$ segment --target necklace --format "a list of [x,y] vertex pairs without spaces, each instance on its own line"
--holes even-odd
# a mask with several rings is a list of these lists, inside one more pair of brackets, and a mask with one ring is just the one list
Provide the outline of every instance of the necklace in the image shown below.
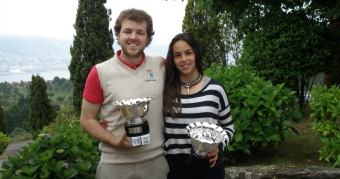
[[200,74],[198,74],[192,81],[188,82],[184,82],[180,80],[181,85],[185,88],[187,89],[187,93],[190,94],[190,89],[195,85],[199,83],[201,79],[202,79]]

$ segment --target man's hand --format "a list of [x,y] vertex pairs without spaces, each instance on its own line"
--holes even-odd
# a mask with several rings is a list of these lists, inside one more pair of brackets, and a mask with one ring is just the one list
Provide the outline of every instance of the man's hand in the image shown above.
[[131,144],[131,142],[127,140],[127,135],[125,131],[124,131],[122,136],[121,137],[117,137],[115,138],[116,140],[110,145],[112,145],[116,148],[124,149],[133,148],[135,147]]
[[215,150],[207,153],[207,157],[211,159],[209,161],[211,164],[210,168],[214,167],[218,158],[218,155],[219,151],[218,146]]

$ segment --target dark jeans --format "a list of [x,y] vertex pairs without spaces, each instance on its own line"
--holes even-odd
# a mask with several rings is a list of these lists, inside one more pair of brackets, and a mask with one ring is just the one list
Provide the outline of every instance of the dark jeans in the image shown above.
[[214,167],[212,168],[201,168],[193,167],[190,163],[189,159],[189,155],[188,155],[184,157],[176,157],[166,156],[167,161],[170,169],[170,171],[167,176],[168,179],[224,179],[225,177],[225,169],[222,161],[220,155]]

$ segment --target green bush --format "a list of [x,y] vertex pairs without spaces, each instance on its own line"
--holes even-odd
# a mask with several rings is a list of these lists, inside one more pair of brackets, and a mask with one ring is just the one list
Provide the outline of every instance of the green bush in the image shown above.
[[16,127],[8,136],[11,138],[15,138],[19,136],[21,136],[27,133],[23,128],[20,128]]
[[8,136],[10,137],[12,142],[27,140],[32,139],[32,134],[31,134],[27,132],[22,128],[20,128],[16,127]]
[[313,112],[311,113],[310,117],[315,119],[315,123],[313,123],[313,129],[320,137],[324,145],[319,151],[320,156],[319,157],[320,160],[324,160],[328,162],[333,162],[333,167],[340,167],[340,105],[340,91],[339,86],[333,86],[330,88],[325,87],[327,86],[322,86],[313,86],[313,91],[309,92],[312,96],[312,100],[309,105]]
[[48,178],[61,178],[65,179],[69,178],[80,179],[94,178],[96,170],[100,157],[100,152],[98,148],[98,141],[90,137],[90,136],[83,132],[79,124],[79,119],[76,119],[68,124],[62,124],[54,134],[40,134],[38,138],[20,151],[18,155],[8,157],[8,161],[5,161],[2,166],[4,170],[0,172],[4,178],[8,179],[21,178],[39,178],[43,179]]
[[292,122],[298,123],[303,117],[297,107],[297,100],[295,96],[295,92],[283,87],[283,84],[279,85],[273,85],[270,81],[266,81],[252,73],[235,66],[227,67],[219,67],[215,64],[212,64],[211,68],[206,69],[204,74],[221,82],[226,88],[231,110],[232,118],[234,125],[235,131],[233,139],[227,147],[223,154],[230,159],[232,163],[250,155],[252,151],[268,147],[277,147],[283,142],[285,142],[285,136],[288,134],[293,132],[298,134],[298,131],[292,126]]
[[0,154],[3,154],[6,150],[10,142],[11,141],[9,137],[8,138],[5,133],[4,135],[1,131],[0,134]]
[[48,126],[44,126],[44,127],[42,131],[44,133],[55,133],[58,129],[61,124],[68,124],[73,122],[73,119],[77,117],[76,114],[76,112],[73,106],[74,105],[67,104],[66,106],[61,109],[61,110],[57,112],[57,116],[56,117]]

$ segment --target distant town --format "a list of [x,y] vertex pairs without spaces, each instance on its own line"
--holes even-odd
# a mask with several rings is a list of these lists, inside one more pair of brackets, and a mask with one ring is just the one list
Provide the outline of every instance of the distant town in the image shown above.
[[31,72],[43,71],[47,71],[68,70],[68,66],[71,60],[71,56],[69,51],[72,41],[59,40],[37,37],[22,37],[4,36],[0,36],[0,74],[21,74]]
[[[52,39],[40,37],[27,37],[5,36],[0,36],[0,74],[21,74],[30,72],[47,71],[53,71],[68,70],[68,66],[70,62],[71,58],[70,52],[70,48],[72,44],[72,40],[64,40]],[[145,50],[148,55],[159,55],[165,57],[167,49],[167,46],[153,44]],[[120,49],[118,45],[114,44],[114,50]]]

